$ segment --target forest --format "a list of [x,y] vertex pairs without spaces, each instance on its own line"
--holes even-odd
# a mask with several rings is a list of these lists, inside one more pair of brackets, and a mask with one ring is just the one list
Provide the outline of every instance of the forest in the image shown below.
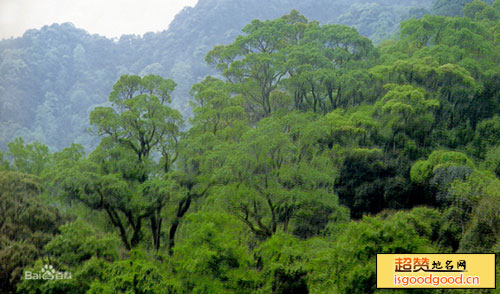
[[218,75],[217,71],[205,63],[204,56],[216,45],[232,43],[243,27],[254,19],[275,19],[296,9],[311,20],[318,20],[321,24],[338,23],[353,26],[363,35],[377,42],[392,37],[397,30],[399,22],[414,15],[418,17],[427,11],[432,11],[430,1],[404,0],[396,3],[392,0],[377,0],[371,3],[364,0],[333,2],[329,0],[246,0],[199,0],[195,7],[186,8],[177,15],[166,31],[154,33],[150,32],[143,35],[123,35],[118,39],[109,39],[95,34],[91,35],[69,23],[47,25],[38,30],[28,30],[21,38],[13,38],[0,41],[0,148],[6,151],[8,143],[21,136],[28,142],[38,141],[48,146],[50,151],[58,151],[74,143],[82,144],[87,152],[92,151],[99,142],[87,133],[89,112],[96,107],[107,103],[113,85],[122,74],[129,74],[142,76],[150,74],[158,75],[175,80],[177,85],[172,94],[172,106],[183,114],[185,120],[193,114],[188,102],[192,85],[202,81],[206,75]]
[[[69,55],[61,60],[52,51],[55,69],[33,81],[19,78],[30,76],[32,68],[22,59],[23,53],[37,61],[37,43],[26,45],[33,53],[8,48],[16,43],[35,42],[38,31],[28,31],[22,38],[0,41],[0,93],[33,99],[39,83],[45,94],[42,105],[16,112],[27,105],[22,99],[0,99],[1,131],[9,140],[0,155],[0,289],[2,293],[50,294],[265,293],[497,293],[500,281],[500,259],[496,260],[496,290],[398,290],[376,289],[376,253],[500,253],[500,2],[437,0],[418,8],[396,9],[401,21],[376,26],[360,25],[351,5],[351,19],[343,24],[311,19],[295,8],[280,17],[251,20],[224,45],[213,45],[187,68],[205,62],[194,72],[178,71],[177,80],[164,77],[160,62],[139,72],[112,64],[118,50],[99,51],[99,42],[132,47],[141,40],[123,37],[117,42],[86,34],[65,23],[64,30],[83,36],[101,55],[88,62],[92,47],[63,48]],[[23,279],[25,272],[44,272],[49,264],[59,271],[72,274],[68,280]],[[190,100],[179,100],[175,90],[189,87]],[[391,1],[374,1],[382,14]],[[71,62],[74,72],[66,72],[64,62]],[[65,103],[57,93],[72,93]],[[153,56],[137,49],[137,56]],[[55,29],[47,26],[45,34],[55,33]],[[100,87],[82,88],[83,82]],[[104,90],[108,101],[98,100]],[[102,68],[102,59],[110,61]],[[114,84],[108,90],[105,81]]]

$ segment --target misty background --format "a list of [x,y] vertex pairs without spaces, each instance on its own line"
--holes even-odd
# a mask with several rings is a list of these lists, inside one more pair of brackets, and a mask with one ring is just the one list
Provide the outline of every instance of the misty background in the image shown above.
[[[82,144],[88,150],[97,144],[87,132],[89,112],[97,106],[105,104],[114,82],[123,74],[145,75],[150,73],[173,79],[178,84],[173,96],[173,105],[187,117],[191,113],[188,105],[190,87],[208,74],[215,74],[204,62],[205,55],[214,45],[231,43],[251,19],[273,19],[296,9],[310,20],[318,20],[321,24],[334,23],[345,24],[353,27],[377,44],[386,39],[395,37],[400,22],[411,17],[419,18],[428,13],[447,15],[460,15],[463,6],[468,0],[458,1],[457,7],[441,4],[447,1],[387,0],[328,1],[264,0],[239,1],[235,0],[199,0],[195,6],[183,8],[168,26],[168,15],[179,9],[179,5],[190,5],[197,1],[173,1],[157,6],[151,1],[141,2],[141,8],[135,12],[140,18],[163,19],[159,24],[164,26],[165,30],[155,27],[157,31],[143,34],[125,34],[117,38],[109,38],[102,35],[116,36],[117,17],[131,5],[132,1],[107,1],[103,4],[99,3],[99,12],[89,16],[95,26],[85,25],[89,32],[79,27],[78,14],[72,22],[48,24],[38,29],[27,30],[21,37],[0,40],[0,149],[6,149],[7,143],[18,137],[23,137],[26,142],[39,141],[45,143],[53,150],[62,149],[73,142]],[[73,16],[63,14],[70,6],[94,6],[93,1],[81,2],[55,0],[29,3],[31,9],[26,9],[27,1],[9,1],[2,1],[2,28],[17,14],[23,13],[22,20],[37,19],[32,15],[40,12],[41,8],[68,20]],[[130,17],[129,25],[119,28],[133,33],[145,29]]]

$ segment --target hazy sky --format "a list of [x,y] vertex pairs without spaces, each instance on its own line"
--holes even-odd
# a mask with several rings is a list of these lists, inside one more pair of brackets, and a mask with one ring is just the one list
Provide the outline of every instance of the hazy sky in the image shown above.
[[143,34],[150,31],[156,32],[166,29],[176,14],[186,6],[194,6],[198,0],[0,0],[0,39],[5,38],[20,36],[28,29],[37,28],[54,23],[72,22],[75,26],[86,30],[92,34],[96,33],[109,37],[117,37],[123,34]]

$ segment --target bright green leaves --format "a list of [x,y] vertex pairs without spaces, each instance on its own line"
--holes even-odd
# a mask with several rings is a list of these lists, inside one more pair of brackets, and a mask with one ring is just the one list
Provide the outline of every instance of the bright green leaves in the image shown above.
[[8,145],[9,149],[8,156],[12,158],[11,160],[12,164],[12,168],[20,172],[31,174],[39,176],[42,172],[50,163],[50,157],[49,150],[47,146],[39,142],[35,142],[30,144],[24,144],[23,138],[16,138],[14,142],[10,142]]
[[491,148],[486,154],[484,164],[486,168],[495,174],[496,174],[496,176],[500,178],[500,146],[499,146]]
[[377,116],[389,130],[388,134],[390,138],[387,142],[394,152],[398,149],[403,149],[410,157],[415,155],[417,149],[431,143],[428,137],[432,130],[434,122],[434,115],[440,104],[438,100],[434,99],[427,99],[427,94],[425,90],[408,85],[403,85],[389,84],[384,87],[389,91],[375,104],[378,110]]
[[[482,252],[486,251],[493,252],[498,252],[498,241],[500,237],[500,219],[498,212],[500,209],[500,181],[498,179],[485,178],[483,174],[475,174],[469,178],[466,183],[459,183],[453,187],[457,192],[455,197],[458,208],[460,208],[462,213],[460,218],[462,226],[463,237],[461,241],[459,250],[463,252]],[[465,221],[471,221],[464,225]]]
[[[231,90],[243,98],[245,110],[254,122],[280,109],[309,110],[325,113],[341,105],[346,105],[341,95],[349,95],[356,86],[355,80],[360,78],[349,79],[345,77],[354,77],[345,69],[365,68],[373,55],[373,46],[368,39],[359,35],[355,29],[339,25],[327,25],[321,26],[315,22],[310,22],[293,10],[291,14],[275,20],[262,22],[255,20],[243,30],[247,35],[238,37],[233,44],[215,47],[207,56],[207,62],[215,66],[232,85]],[[273,97],[280,96],[281,103],[273,102]]]
[[294,100],[293,109],[308,110],[325,113],[340,106],[347,106],[346,102],[357,82],[352,79],[356,74],[355,69],[364,67],[370,60],[373,49],[371,42],[358,34],[355,30],[346,26],[334,25],[328,25],[320,26],[316,23],[312,23],[307,27],[303,40],[296,45],[290,47],[287,51],[289,77],[284,82],[284,86],[293,94]]
[[435,151],[424,161],[419,161],[415,163],[411,170],[410,176],[412,181],[416,183],[423,183],[428,180],[434,171],[438,168],[449,166],[464,166],[474,168],[473,162],[464,154],[459,152],[451,151]]
[[120,293],[144,293],[157,294],[164,293],[171,294],[178,293],[176,283],[172,283],[171,279],[167,276],[166,272],[161,270],[161,265],[146,252],[139,250],[134,250],[130,252],[130,259],[117,261],[112,264],[105,267],[102,274],[102,278],[94,281],[86,293],[91,294],[96,294],[100,293],[105,294]]
[[151,75],[143,77],[123,75],[114,86],[109,98],[114,107],[97,107],[90,115],[90,122],[97,134],[109,138],[114,142],[132,150],[137,156],[139,163],[153,151],[163,151],[168,153],[174,148],[176,139],[179,134],[179,127],[182,122],[182,118],[179,112],[165,104],[170,102],[170,94],[176,85],[173,81],[164,79],[158,76]]
[[[59,162],[62,172],[54,177],[65,197],[84,204],[90,209],[103,211],[112,225],[118,230],[122,242],[126,249],[136,247],[143,238],[142,224],[148,220],[151,224],[151,235],[154,247],[157,251],[160,246],[161,223],[163,217],[161,212],[176,188],[176,184],[163,175],[169,172],[178,156],[178,140],[182,118],[179,112],[166,105],[170,100],[170,94],[176,85],[173,81],[164,79],[159,76],[150,75],[143,77],[124,75],[114,86],[110,98],[113,107],[99,107],[90,113],[90,119],[94,132],[103,137],[100,144],[87,159],[72,158],[77,161],[71,165],[66,165],[63,160]],[[158,161],[160,153],[163,157]]]
[[[274,115],[261,120],[255,128],[249,128],[238,141],[221,142],[213,148],[207,149],[200,159],[199,170],[204,176],[204,180],[209,182],[212,186],[209,198],[222,197],[223,206],[242,221],[258,238],[267,238],[279,231],[290,231],[301,237],[308,237],[319,233],[329,220],[329,214],[341,219],[347,214],[344,210],[340,209],[336,198],[332,193],[335,168],[329,156],[330,150],[322,140],[322,136],[330,136],[333,141],[338,132],[347,135],[357,128],[346,122],[337,121],[333,118],[324,119],[311,113],[292,112],[283,116]],[[319,215],[310,214],[310,210],[317,211]]]
[[487,149],[497,145],[500,141],[500,116],[497,115],[489,119],[486,119],[480,122],[477,127],[475,136],[473,144],[476,149],[478,156],[483,157]]
[[[449,47],[451,51],[444,54],[449,55],[458,48],[462,49],[465,53],[473,58],[483,66],[490,68],[495,65],[490,56],[497,55],[494,50],[488,27],[486,27],[479,23],[468,18],[450,18],[439,16],[426,15],[420,20],[411,19],[401,23],[401,36],[404,41],[412,45],[410,51],[418,51],[422,50],[429,51],[424,47],[442,46]],[[461,59],[466,56],[454,56]]]
[[59,228],[60,234],[55,237],[45,246],[45,250],[49,253],[49,261],[42,259],[38,260],[33,268],[25,269],[34,272],[39,272],[42,266],[50,262],[53,267],[59,271],[67,271],[71,273],[71,279],[61,280],[23,280],[18,286],[18,293],[53,293],[59,291],[63,291],[66,293],[84,294],[89,288],[93,281],[102,279],[105,269],[109,267],[109,263],[118,259],[118,252],[117,248],[120,241],[115,236],[106,234],[98,231],[92,226],[80,219],[67,224]]
[[[312,238],[294,246],[295,252],[299,251],[302,258],[289,259],[294,260],[295,267],[300,265],[303,271],[307,273],[306,278],[307,284],[311,293],[374,293],[375,287],[376,275],[375,271],[376,253],[385,253],[433,252],[427,232],[432,235],[432,227],[441,225],[442,221],[438,212],[428,208],[419,208],[409,211],[401,212],[394,214],[390,213],[373,217],[364,217],[360,221],[329,225],[331,236],[324,238]],[[292,248],[286,248],[284,259],[292,252]],[[282,242],[286,247],[291,242]]]
[[[194,102],[190,103],[193,108],[194,117],[191,122],[194,124],[194,128],[204,132],[210,132],[224,139],[238,138],[238,135],[245,126],[247,121],[246,114],[238,98],[236,97],[231,98],[230,91],[230,86],[222,81],[208,76],[203,82],[194,85],[190,94],[194,96]],[[222,129],[222,135],[220,132]]]
[[243,224],[239,224],[235,217],[227,214],[214,212],[198,212],[186,218],[183,228],[179,233],[180,239],[180,245],[175,248],[172,258],[180,280],[183,286],[184,292],[201,293],[253,293],[257,285],[258,272],[255,268],[256,263],[246,244],[248,232]]
[[[463,17],[455,18],[431,15],[426,15],[421,20],[411,19],[401,23],[401,41],[388,43],[381,47],[381,58],[384,64],[372,69],[372,74],[384,84],[389,83],[405,84],[425,89],[427,99],[435,99],[439,101],[439,107],[432,112],[433,119],[427,121],[432,127],[422,138],[426,137],[428,142],[416,144],[422,146],[438,144],[453,148],[466,145],[474,138],[473,130],[480,120],[492,117],[497,109],[498,83],[498,65],[499,51],[495,49],[498,45],[494,37],[496,24],[482,16],[476,19]],[[470,4],[468,14],[481,15],[480,11],[494,9],[483,3],[475,2]]]
[[119,241],[116,237],[98,232],[91,226],[80,219],[60,227],[60,235],[57,236],[48,243],[45,248],[50,252],[53,257],[57,258],[57,262],[68,266],[72,266],[83,263],[93,257],[102,258],[111,261],[118,259],[118,255],[117,248]]
[[279,19],[272,21],[267,21],[263,22],[255,20],[243,29],[247,36],[239,36],[234,43],[226,46],[218,46],[208,53],[206,59],[209,64],[214,64],[222,73],[227,80],[234,84],[234,90],[242,95],[247,102],[246,108],[253,109],[254,115],[258,118],[267,116],[271,113],[270,94],[277,88],[278,84],[287,72],[285,65],[285,57],[282,49],[288,45],[289,35],[293,33],[293,24],[288,24],[285,19]]

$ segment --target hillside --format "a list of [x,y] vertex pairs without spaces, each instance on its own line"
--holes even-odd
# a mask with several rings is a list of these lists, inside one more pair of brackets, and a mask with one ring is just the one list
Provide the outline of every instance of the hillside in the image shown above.
[[106,102],[113,83],[121,75],[126,73],[144,75],[151,72],[173,79],[178,85],[174,94],[174,106],[186,116],[191,113],[187,102],[190,98],[189,93],[191,86],[212,71],[205,65],[204,56],[214,45],[230,43],[252,19],[272,19],[296,9],[309,18],[325,23],[343,23],[356,28],[362,34],[377,42],[393,36],[401,20],[410,16],[409,11],[419,17],[431,5],[430,1],[399,1],[397,5],[389,1],[335,1],[275,1],[254,0],[248,1],[226,0],[200,0],[194,8],[186,8],[177,15],[167,30],[159,33],[148,33],[143,36],[125,35],[118,40],[112,40],[96,35],[91,35],[69,23],[46,26],[38,30],[29,30],[22,37],[0,41],[0,149],[6,149],[7,143],[18,137],[23,137],[28,142],[36,140],[47,144],[54,150],[63,148],[74,142],[83,144],[87,149],[97,143],[86,133],[88,115],[94,107]]
[[[75,84],[81,92],[94,93],[90,85],[116,78],[105,100],[87,101],[89,131],[95,141],[86,141],[88,150],[78,143],[54,152],[40,142],[30,143],[18,138],[8,144],[8,152],[0,152],[0,289],[7,294],[103,294],[124,293],[173,294],[189,293],[274,294],[371,294],[386,292],[376,288],[381,276],[390,280],[387,285],[401,288],[398,293],[416,293],[410,287],[426,284],[415,277],[425,265],[425,275],[433,276],[431,289],[419,289],[418,293],[435,293],[437,288],[472,286],[487,294],[496,293],[500,282],[500,261],[492,256],[500,254],[500,0],[490,4],[477,0],[467,3],[458,17],[429,14],[401,21],[398,36],[377,44],[350,26],[313,21],[295,10],[270,20],[253,19],[227,44],[210,47],[205,58],[211,73],[192,85],[189,104],[192,114],[187,121],[178,109],[181,99],[171,103],[177,81],[147,72],[162,72],[165,63],[193,65],[189,59],[173,60],[166,57],[166,50],[145,46],[147,39],[153,44],[163,34],[150,34],[140,38],[124,37],[116,42],[88,34],[67,24],[29,32],[33,43],[54,66],[62,64],[53,80],[25,79],[22,90],[35,92],[31,85],[49,85],[50,94],[36,112],[35,120],[54,119],[53,138],[65,136],[54,122],[68,109],[84,108],[60,101],[55,90],[72,93]],[[391,260],[390,272],[376,271],[378,254],[414,254],[406,271],[404,257]],[[488,262],[475,262],[463,253],[490,253]],[[28,77],[30,70],[21,58],[13,59],[18,72]],[[440,289],[438,293],[455,294],[464,290]],[[61,45],[52,50],[43,49],[53,43]],[[50,279],[58,270],[63,279]],[[474,284],[463,282],[477,274]],[[87,96],[73,96],[75,104]],[[128,59],[129,69],[119,63]],[[142,75],[129,74],[131,68]]]

